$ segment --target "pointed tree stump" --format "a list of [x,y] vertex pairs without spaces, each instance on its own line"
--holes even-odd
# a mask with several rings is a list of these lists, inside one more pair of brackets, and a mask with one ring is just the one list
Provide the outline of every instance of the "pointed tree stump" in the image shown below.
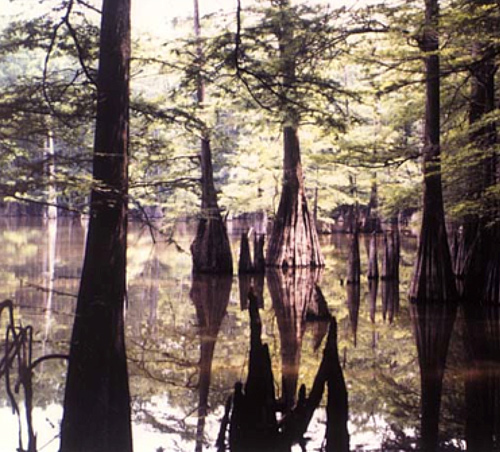
[[377,244],[377,237],[376,233],[372,233],[370,240],[369,249],[368,264],[368,268],[367,277],[371,280],[379,278],[378,259]]

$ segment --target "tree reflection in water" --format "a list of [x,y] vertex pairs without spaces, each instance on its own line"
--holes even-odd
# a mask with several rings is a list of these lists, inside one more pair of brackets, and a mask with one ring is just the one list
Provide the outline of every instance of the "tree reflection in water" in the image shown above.
[[467,303],[464,308],[465,324],[465,342],[468,364],[465,376],[466,420],[465,435],[469,451],[476,452],[500,450],[500,305],[492,305],[472,306]]
[[[338,283],[339,277],[344,276],[349,248],[348,235],[337,235],[327,255],[329,264],[322,275],[322,287],[330,308],[339,321],[339,347],[346,350],[343,369],[349,387],[351,448],[362,450],[424,450],[430,439],[417,443],[421,434],[425,437],[436,431],[439,414],[439,450],[468,450],[478,452],[498,450],[500,393],[500,308],[494,305],[482,306],[474,300],[461,313],[448,348],[447,366],[442,385],[442,394],[437,390],[446,352],[445,342],[451,314],[432,306],[420,311],[403,297],[397,315],[397,299],[390,296],[405,292],[414,252],[402,236],[401,287],[385,278],[376,287],[376,280],[366,281],[367,252],[361,254],[361,294],[370,298],[359,307],[356,349],[352,344],[346,291],[351,289]],[[239,377],[244,379],[238,393],[248,400],[246,387],[247,355],[247,312],[240,312],[240,306],[215,297],[232,290],[219,282],[205,286],[197,276],[191,278],[189,257],[179,258],[168,248],[159,243],[155,252],[150,251],[150,243],[145,239],[140,248],[129,247],[135,272],[130,271],[130,308],[127,314],[130,372],[132,387],[137,452],[161,450],[213,450],[225,399]],[[323,349],[330,322],[309,322],[326,316],[326,302],[317,286],[320,274],[300,270],[296,272],[267,272],[268,290],[263,290],[263,275],[249,274],[246,290],[240,277],[241,306],[247,309],[250,288],[266,311],[259,311],[263,322],[261,343],[268,342],[276,379],[282,380],[279,374],[280,359],[274,353],[288,348],[290,359],[284,367],[283,379],[288,388],[295,388],[290,396],[282,397],[282,382],[274,382],[273,410],[252,412],[276,423],[278,443],[282,438],[284,401],[289,399],[287,419],[296,414],[302,400],[310,400],[313,392],[297,397],[296,391],[303,381],[311,388],[321,358],[310,350],[311,326],[316,336],[313,341]],[[44,292],[33,287],[50,284],[32,277],[41,275],[43,268],[49,269],[48,229],[30,226],[29,231],[36,231],[21,254],[16,244],[20,238],[5,236],[4,266],[11,280],[22,277],[25,283],[2,287],[16,293],[15,313],[25,325],[35,324],[34,358],[43,354],[46,313],[50,312],[54,327],[48,336],[46,353],[65,353],[68,333],[67,323],[72,317],[74,306],[65,294],[76,291],[80,268],[83,231],[61,220],[58,226],[52,310]],[[64,360],[43,361],[34,369],[33,428],[40,445],[56,434],[60,420],[59,413],[51,414],[52,429],[46,428],[48,415],[43,409],[60,402]],[[322,416],[315,416],[309,425],[307,450],[312,451],[325,435]],[[15,450],[17,443],[16,420],[12,427],[4,427],[0,450]],[[228,409],[226,443],[229,448],[229,424],[236,421],[232,404]],[[4,419],[11,419],[8,396],[3,390]],[[422,366],[423,389],[421,414],[418,364]],[[252,378],[266,375],[262,368],[251,372]],[[194,303],[184,297],[190,287],[190,279]],[[17,369],[10,369],[11,382],[17,377]],[[412,321],[416,329],[416,343],[411,332]],[[275,325],[278,340],[274,342],[272,336]],[[45,450],[57,450],[55,442]],[[422,356],[417,364],[417,345]],[[28,448],[27,435],[22,446]]]
[[[304,436],[315,410],[321,402],[325,386],[328,385],[326,442],[326,451],[349,451],[349,437],[347,429],[348,410],[347,391],[339,361],[337,346],[337,325],[334,317],[329,317],[329,332],[323,353],[323,357],[308,397],[306,397],[306,389],[303,384],[300,389],[297,402],[290,407],[276,399],[271,359],[267,345],[262,342],[262,326],[256,296],[250,290],[249,295],[249,311],[251,331],[250,344],[250,354],[246,384],[236,383],[233,396],[228,399],[217,442],[218,452],[226,450],[226,430],[229,429],[228,440],[230,452],[257,451],[290,451],[293,444],[299,443],[304,451],[306,443]],[[281,307],[285,306],[290,299],[281,302]],[[307,307],[307,303],[301,304],[302,308]],[[278,411],[282,414],[280,419],[277,415]],[[284,314],[282,309],[277,315]],[[309,290],[301,293],[308,294]]]
[[233,277],[225,275],[214,275],[193,273],[190,296],[195,306],[198,325],[198,332],[200,339],[200,354],[198,387],[199,391],[198,422],[196,436],[196,452],[203,450],[205,422],[208,411],[208,399],[211,379],[212,367],[215,346],[222,321],[225,316],[230,296]]
[[458,306],[454,303],[437,303],[429,302],[411,304],[410,309],[415,335],[420,369],[421,389],[421,423],[420,440],[421,450],[430,452],[438,449],[438,437],[439,417],[443,384],[443,378],[450,339]]
[[[328,309],[317,284],[321,275],[321,269],[302,268],[293,270],[269,269],[266,274],[268,286],[277,320],[280,337],[282,365],[282,397],[281,402],[285,413],[291,410],[295,403],[301,355],[302,340],[306,329],[306,322],[308,317],[318,318],[328,315]],[[316,343],[320,342],[325,330],[318,329],[317,332]]]

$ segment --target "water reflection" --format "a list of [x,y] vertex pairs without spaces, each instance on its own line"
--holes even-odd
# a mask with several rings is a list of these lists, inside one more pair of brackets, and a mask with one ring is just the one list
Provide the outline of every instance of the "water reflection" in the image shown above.
[[[323,353],[323,357],[315,377],[310,393],[307,397],[305,385],[301,386],[297,402],[290,406],[283,405],[283,401],[276,399],[272,366],[268,345],[262,342],[262,324],[256,298],[250,290],[248,308],[250,320],[250,349],[246,384],[236,383],[233,395],[227,401],[217,441],[217,452],[226,451],[226,441],[231,452],[271,451],[284,452],[290,451],[293,444],[298,443],[305,452],[307,443],[304,437],[312,418],[322,399],[325,386],[328,386],[326,431],[325,438],[326,451],[348,452],[349,448],[349,436],[347,428],[348,412],[347,391],[338,356],[337,343],[337,325],[334,318],[329,319],[329,332]],[[281,412],[281,417],[276,416]]]
[[376,317],[376,309],[378,292],[378,288],[379,284],[378,279],[370,279],[369,282],[369,295],[368,299],[370,315],[370,319],[373,324],[375,323]]
[[213,359],[215,346],[222,321],[225,316],[230,297],[232,282],[232,276],[217,276],[193,273],[190,295],[196,309],[197,324],[200,341],[200,355],[198,388],[199,392],[198,419],[196,438],[196,452],[203,451],[205,422],[208,411],[208,400],[211,380]]
[[384,279],[381,283],[382,311],[383,321],[387,320],[391,323],[393,322],[395,317],[399,312],[400,296],[399,292],[400,290],[400,285],[399,280],[395,279]]
[[457,310],[456,303],[419,303],[412,304],[410,310],[414,329],[419,361],[421,382],[421,420],[420,443],[422,451],[433,451],[438,449],[438,435],[443,379],[449,344]]
[[499,450],[500,446],[500,305],[490,305],[474,306],[468,305],[464,307],[465,327],[465,341],[467,356],[467,369],[465,377],[466,423],[465,434],[469,452],[478,452]]
[[321,273],[320,269],[303,268],[294,270],[269,269],[267,273],[267,281],[278,326],[280,337],[282,368],[282,389],[283,393],[281,402],[286,413],[294,406],[295,401],[301,356],[302,342],[306,327],[307,316],[326,314],[324,300],[317,285],[319,281]]
[[[431,310],[411,312],[405,297],[415,249],[415,239],[401,236],[399,280],[367,280],[369,248],[360,253],[360,284],[350,286],[345,283],[348,258],[352,243],[344,233],[322,238],[327,265],[323,272],[307,271],[239,275],[238,285],[228,282],[204,283],[191,277],[191,257],[160,238],[153,246],[149,232],[132,223],[129,236],[127,336],[134,415],[135,451],[180,450],[214,450],[227,396],[233,391],[234,381],[246,381],[249,363],[248,292],[255,294],[262,326],[261,342],[267,345],[273,373],[276,405],[291,414],[299,402],[298,387],[302,382],[312,389],[321,362],[329,321],[317,322],[334,314],[338,320],[342,369],[349,392],[350,442],[352,450],[419,449],[420,394],[426,407],[422,432],[425,437],[436,420],[436,391],[431,388],[439,381],[436,361],[443,358],[449,316]],[[4,250],[0,279],[3,298],[14,296],[23,325],[35,325],[34,355],[66,352],[81,267],[85,229],[81,223],[60,218],[55,229],[50,222],[0,221],[0,239]],[[476,307],[464,313],[463,321],[457,322],[448,348],[447,369],[441,387],[440,445],[449,451],[467,447],[477,452],[497,448],[499,392],[498,309]],[[60,421],[60,408],[41,415],[43,407],[60,406],[65,363],[54,360],[37,367],[34,386],[34,427],[41,445],[54,436]],[[306,435],[312,437],[307,450],[319,450],[325,437],[326,413],[320,408],[312,418]],[[14,425],[11,433],[3,434],[1,451],[14,452],[18,436]],[[177,230],[175,237],[180,247],[188,250],[193,234],[189,227]],[[1,423],[12,416],[8,409],[0,408]],[[232,249],[237,250],[241,229],[236,228]],[[427,384],[420,393],[420,365]],[[59,450],[56,440],[43,452]],[[379,235],[380,258],[386,252]],[[461,414],[467,402],[467,421]],[[2,407],[8,403],[2,392]],[[392,249],[399,249],[396,237]],[[358,296],[368,301],[360,304]]]

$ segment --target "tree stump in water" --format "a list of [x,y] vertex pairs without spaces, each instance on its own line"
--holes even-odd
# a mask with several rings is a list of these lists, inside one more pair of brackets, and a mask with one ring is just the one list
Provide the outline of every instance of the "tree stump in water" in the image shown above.
[[193,271],[199,273],[224,274],[232,274],[233,268],[231,250],[226,228],[218,208],[217,209],[205,210],[202,212],[202,216],[199,220],[196,236],[191,246],[192,259],[193,263]]
[[350,245],[348,260],[347,278],[346,279],[348,284],[359,284],[360,280],[361,268],[360,260],[359,243],[359,232],[357,228],[352,235]]
[[248,233],[241,233],[240,252],[238,267],[238,274],[251,273],[254,271],[254,267],[251,256],[249,242],[248,237]]
[[377,242],[377,237],[376,233],[371,234],[369,247],[368,266],[368,270],[367,275],[368,279],[378,279],[379,277],[378,261]]
[[390,280],[399,280],[400,245],[399,232],[395,230],[384,232],[384,250],[382,262],[382,266],[381,279]]
[[349,436],[347,428],[348,412],[347,390],[340,365],[337,347],[337,327],[335,319],[331,318],[329,324],[329,331],[321,362],[308,398],[304,384],[300,389],[297,402],[288,413],[278,422],[276,414],[279,409],[279,404],[275,397],[272,367],[268,347],[261,340],[261,323],[255,297],[249,292],[249,308],[251,332],[251,342],[248,377],[245,386],[238,382],[235,386],[234,395],[227,401],[217,441],[218,452],[223,452],[226,448],[226,431],[229,424],[229,446],[231,452],[252,452],[257,451],[290,452],[294,443],[305,445],[304,435],[313,416],[321,401],[326,384],[328,388],[327,421],[326,443],[328,451],[349,452]]

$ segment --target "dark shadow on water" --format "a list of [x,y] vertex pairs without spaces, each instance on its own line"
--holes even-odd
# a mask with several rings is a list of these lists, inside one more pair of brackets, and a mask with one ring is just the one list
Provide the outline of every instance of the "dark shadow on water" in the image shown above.
[[[283,366],[283,399],[276,398],[271,359],[268,347],[262,340],[262,327],[257,298],[251,290],[248,295],[249,301],[248,306],[251,330],[248,374],[245,384],[236,383],[232,397],[228,399],[217,442],[218,452],[228,449],[233,452],[254,451],[290,451],[293,444],[297,443],[306,451],[305,434],[314,413],[322,399],[325,387],[328,387],[327,408],[327,423],[325,437],[325,450],[347,452],[349,448],[349,435],[347,429],[348,410],[347,391],[339,361],[337,346],[337,321],[323,310],[326,304],[317,283],[319,274],[310,270],[291,272],[273,271],[268,274],[268,282],[280,331]],[[302,385],[296,398],[301,343],[307,320],[311,321],[314,314],[316,323],[321,315],[328,335],[323,352],[323,357],[310,392],[306,396],[306,387]]]
[[469,452],[479,452],[500,450],[500,305],[466,305],[464,309],[465,325],[465,344],[467,360],[467,368],[465,378],[466,422],[465,435]]
[[455,303],[421,303],[419,304],[411,304],[410,309],[417,348],[420,371],[421,389],[421,415],[420,450],[428,452],[438,450],[439,444],[439,425],[443,379],[450,340],[456,315],[457,309]]

